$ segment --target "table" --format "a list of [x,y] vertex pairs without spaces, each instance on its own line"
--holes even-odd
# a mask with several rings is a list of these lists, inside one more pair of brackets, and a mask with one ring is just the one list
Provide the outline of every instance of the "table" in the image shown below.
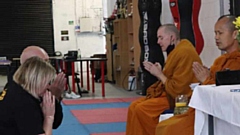
[[[92,62],[92,67],[94,67],[94,61],[100,61],[101,63],[101,78],[102,82],[101,80],[102,86],[102,97],[105,97],[105,84],[104,79],[105,81],[104,76],[104,62],[108,59],[104,58],[97,58],[81,57],[83,58],[71,59],[64,59],[64,62],[71,62],[72,66],[72,88],[75,93],[76,90],[75,85],[75,81],[74,76],[75,68],[74,63],[76,62],[80,62],[80,70],[81,74],[80,72],[81,80],[81,87],[83,87],[83,77],[82,62],[86,61],[87,65],[86,64],[87,68],[87,89],[90,90],[89,75],[89,61]],[[94,82],[95,84],[94,77],[94,70],[92,70],[92,93],[95,93],[95,89]]]
[[11,65],[11,61],[9,60],[0,60],[0,65],[3,66],[7,66]]
[[48,58],[50,59],[49,60],[52,62],[54,62],[55,66],[55,69],[57,70],[57,74],[58,73],[62,72],[63,66],[63,61],[64,57],[62,56],[52,56]]
[[11,64],[12,62],[9,60],[0,60],[0,67],[7,67],[7,76],[10,70]]
[[[194,131],[194,135],[214,135],[212,134],[219,135],[239,135],[240,133],[240,115],[239,117],[240,111],[240,85],[227,85],[223,86],[207,85],[203,85],[201,86],[197,86],[194,90],[192,97],[190,101],[189,106],[194,108],[196,109]],[[209,128],[209,120],[209,116],[211,116],[210,118],[213,118],[213,129]]]
[[[65,58],[62,56],[53,56],[49,57],[49,60],[54,60],[55,64],[55,67],[57,71],[57,73],[61,72],[61,67],[62,69],[61,64],[62,66],[62,60]],[[12,58],[12,59],[14,62],[16,67],[18,68],[20,65],[20,58]]]

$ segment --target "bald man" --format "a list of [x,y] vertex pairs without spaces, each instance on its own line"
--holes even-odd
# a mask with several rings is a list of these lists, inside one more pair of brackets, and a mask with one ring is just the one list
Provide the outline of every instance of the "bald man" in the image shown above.
[[[64,90],[66,82],[65,75],[64,73],[59,73],[52,84],[51,85],[49,89],[54,96],[55,94],[56,99],[55,110],[55,114],[54,118],[53,129],[57,129],[60,125],[62,121],[63,115],[62,111],[62,107],[60,103],[62,98],[61,97],[62,94]],[[49,60],[49,57],[45,50],[40,47],[36,46],[28,46],[28,47],[24,49],[20,57],[20,63],[22,64],[29,58],[36,56],[47,61]],[[15,72],[18,69],[13,69],[8,76],[8,83],[6,84],[4,89],[7,89],[9,82],[13,81],[13,76]]]
[[157,77],[159,81],[150,86],[147,90],[147,96],[138,99],[131,104],[128,110],[127,124],[126,129],[126,135],[155,135],[155,129],[158,123],[158,119],[160,114],[166,110],[172,108],[172,104],[176,96],[181,94],[185,94],[190,96],[192,91],[189,86],[191,83],[198,82],[192,70],[192,63],[196,61],[197,62],[201,63],[200,58],[191,42],[185,39],[181,40],[180,37],[179,32],[176,27],[172,24],[167,24],[160,26],[157,33],[158,43],[163,51],[167,51],[168,57],[164,69],[162,67],[159,63],[152,63],[148,61],[143,62],[144,67],[148,72]]
[[49,60],[49,57],[45,50],[37,46],[30,46],[26,48],[25,48],[22,53],[20,57],[20,62],[21,64],[25,62],[28,58],[32,57],[37,56],[42,59],[47,60]]

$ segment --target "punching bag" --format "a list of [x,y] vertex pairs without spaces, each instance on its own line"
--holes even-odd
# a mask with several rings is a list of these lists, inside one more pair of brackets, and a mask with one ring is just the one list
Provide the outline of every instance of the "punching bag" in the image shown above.
[[231,15],[239,16],[240,14],[240,7],[239,9],[240,4],[240,0],[230,0],[230,9],[229,10]]
[[142,95],[146,95],[146,92],[147,88],[158,80],[157,78],[144,69],[142,62],[145,61],[149,61],[153,63],[158,62],[162,65],[163,68],[164,64],[164,58],[160,45],[157,44],[157,31],[160,26],[161,26],[160,17],[162,8],[162,4],[161,0],[138,0],[138,7],[140,19],[139,36],[139,41],[141,49],[140,60],[140,65],[143,71],[143,83],[144,83],[141,96]]
[[198,20],[201,3],[201,0],[169,0],[170,4],[170,8],[172,13],[175,25],[176,25],[180,32],[180,38],[183,39],[187,39],[195,46],[196,50],[198,53],[199,54],[201,53],[204,46],[204,43],[202,34],[199,27],[199,23]]

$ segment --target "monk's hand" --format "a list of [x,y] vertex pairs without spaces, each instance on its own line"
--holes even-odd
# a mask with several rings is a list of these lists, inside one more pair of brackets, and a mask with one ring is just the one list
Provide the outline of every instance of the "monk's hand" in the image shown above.
[[162,72],[162,67],[160,63],[157,62],[154,64],[159,71],[161,74]]
[[203,83],[210,75],[210,72],[207,67],[204,66],[197,62],[193,62],[192,67],[193,73],[194,73],[196,78],[197,78],[199,82]]
[[150,70],[153,64],[152,63],[148,61],[144,61],[143,63],[144,69],[150,72]]
[[151,74],[157,77],[161,74],[162,74],[162,66],[158,63],[154,63],[156,64],[152,65],[150,72]]
[[54,96],[58,99],[60,100],[61,98],[61,96],[64,91],[65,86],[66,82],[65,74],[63,73],[59,73],[54,81],[49,87],[49,89]]
[[167,77],[163,74],[162,69],[162,67],[160,63],[157,62],[153,65],[155,65],[158,71],[158,72],[155,73],[155,75],[164,85],[167,79]]
[[150,62],[146,61],[144,61],[143,64],[145,69],[152,74],[152,75],[157,76],[162,73],[162,69],[160,64],[158,65],[159,64],[154,64]]

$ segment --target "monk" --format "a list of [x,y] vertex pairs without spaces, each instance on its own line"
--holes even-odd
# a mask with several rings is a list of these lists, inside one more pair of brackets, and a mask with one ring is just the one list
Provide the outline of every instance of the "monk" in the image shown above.
[[191,94],[191,90],[189,86],[192,83],[197,82],[197,81],[192,70],[192,63],[197,62],[201,63],[200,58],[191,42],[185,39],[181,40],[178,29],[172,24],[167,24],[160,26],[157,32],[158,42],[162,49],[162,50],[167,52],[168,56],[165,66],[164,71],[159,63],[152,63],[147,61],[143,62],[144,68],[159,79],[159,80],[148,88],[146,97],[140,98],[132,103],[131,104],[128,110],[127,124],[126,129],[126,135],[154,135],[156,127],[158,123],[159,117],[162,112],[168,109],[173,108],[174,100],[177,95],[184,94],[190,96]]
[[[235,70],[240,70],[240,59],[239,44],[236,37],[237,37],[238,32],[233,23],[234,20],[235,22],[235,16],[226,15],[219,18],[215,25],[215,38],[217,47],[222,51],[225,51],[226,53],[216,59],[212,66],[211,65],[210,71],[200,64],[196,62],[193,63],[192,67],[194,73],[196,77],[202,85],[213,84],[215,84],[215,75],[217,71],[221,71],[226,69]],[[194,135],[194,125],[195,111],[193,108],[189,108],[188,112],[184,114],[174,116],[170,118],[159,123],[157,126],[155,135]]]

